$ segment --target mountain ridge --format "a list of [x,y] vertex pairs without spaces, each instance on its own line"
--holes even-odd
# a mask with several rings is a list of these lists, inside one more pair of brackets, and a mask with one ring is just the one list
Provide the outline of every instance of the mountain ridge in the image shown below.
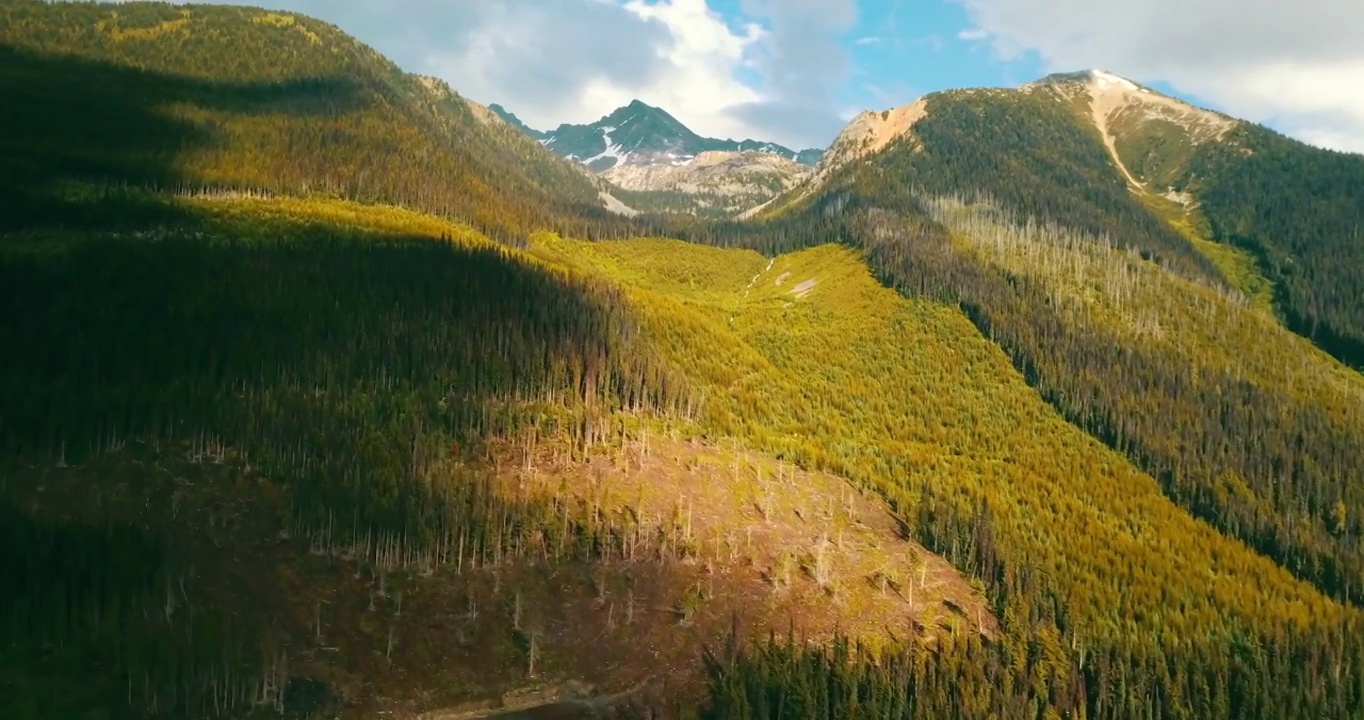
[[533,129],[527,126],[515,115],[507,110],[499,104],[492,103],[486,106],[510,125],[534,139],[541,140],[545,137],[545,133]]
[[[1005,140],[1016,134],[1002,123],[1026,123],[1045,113],[1055,132],[1036,141],[1076,149],[1074,170],[1062,185],[1044,181],[1047,192],[1025,190],[1026,183],[1011,188],[961,162],[943,170],[954,188],[988,187],[994,196],[1028,196],[1031,206],[1054,205],[1072,196],[1084,195],[1085,231],[1128,234],[1138,225],[1149,239],[1159,237],[1167,255],[1181,255],[1187,269],[1225,281],[1266,307],[1273,306],[1290,326],[1351,366],[1364,368],[1364,308],[1347,298],[1364,296],[1364,279],[1350,269],[1364,263],[1364,244],[1357,239],[1364,214],[1364,155],[1324,150],[1289,138],[1268,128],[1187,103],[1103,70],[1094,69],[1052,74],[1014,88],[971,88],[940,91],[893,109],[862,112],[839,134],[810,179],[763,205],[742,213],[741,218],[772,218],[808,204],[817,195],[835,186],[841,170],[852,163],[894,153],[898,143],[907,143],[915,154],[925,150],[924,122],[934,127],[934,136],[964,152],[968,142],[1000,173],[1030,172],[1055,163],[1033,147],[1024,166],[1000,152],[1000,143],[982,132],[982,121],[993,123]],[[1276,192],[1298,196],[1271,217],[1265,209]],[[971,118],[955,109],[985,104],[994,109],[993,115]],[[1111,226],[1093,216],[1101,206],[1128,219]],[[955,128],[946,128],[934,118],[935,107],[950,108]],[[1296,168],[1312,189],[1286,181],[1286,168]],[[1111,173],[1086,155],[1097,151],[1106,154]],[[1068,125],[1095,143],[1062,137]],[[1291,257],[1312,258],[1311,267],[1294,266]],[[1313,203],[1326,205],[1328,212],[1310,212]],[[1256,229],[1265,223],[1276,228],[1272,233]],[[1119,193],[1115,180],[1128,189]]]

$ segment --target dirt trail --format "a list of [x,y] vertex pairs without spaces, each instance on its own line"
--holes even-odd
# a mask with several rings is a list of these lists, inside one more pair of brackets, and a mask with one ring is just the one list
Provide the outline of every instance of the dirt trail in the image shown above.
[[1137,180],[1126,167],[1119,154],[1108,121],[1109,116],[1124,105],[1126,99],[1121,92],[1106,92],[1091,86],[1090,91],[1090,102],[1092,119],[1101,136],[1111,158],[1132,187],[1145,192],[1145,184]]

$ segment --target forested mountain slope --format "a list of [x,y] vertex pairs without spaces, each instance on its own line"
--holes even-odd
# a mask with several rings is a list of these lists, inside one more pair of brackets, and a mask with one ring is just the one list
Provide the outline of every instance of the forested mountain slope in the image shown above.
[[1051,76],[1028,88],[1086,107],[1094,125],[1108,140],[1120,169],[1132,178],[1137,194],[1171,199],[1196,233],[1215,243],[1248,252],[1277,289],[1279,308],[1292,329],[1310,338],[1336,356],[1358,367],[1364,366],[1364,233],[1364,156],[1316,149],[1257,125],[1198,109],[1100,71],[1078,74]]
[[[3,261],[7,347],[3,377],[7,564],[23,578],[3,595],[11,716],[50,717],[54,707],[237,716],[249,707],[342,711],[346,718],[447,707],[530,684],[582,679],[613,691],[659,675],[671,679],[656,690],[695,711],[702,647],[718,648],[736,612],[744,641],[794,622],[806,641],[823,641],[835,626],[891,657],[926,643],[941,650],[867,684],[868,702],[908,689],[918,715],[969,717],[1033,707],[1122,719],[1152,705],[1206,716],[1281,717],[1302,706],[1344,718],[1360,706],[1358,615],[1170,503],[1154,480],[1071,425],[1036,396],[1006,357],[951,304],[902,297],[878,284],[856,253],[830,246],[773,258],[654,239],[591,244],[538,234],[525,253],[502,250],[464,228],[403,212],[333,202],[207,198],[177,201],[176,230],[157,222],[137,232],[9,234]],[[712,666],[720,717],[745,717],[728,696],[750,670],[798,707],[814,708],[795,675],[769,675],[787,651],[782,640],[767,661]],[[905,535],[942,554],[975,581],[969,584]],[[35,664],[24,659],[56,642],[66,649]],[[82,663],[105,668],[75,681]],[[869,499],[825,472],[875,493]],[[1331,667],[1345,675],[1322,687]]]
[[[1136,248],[1184,276],[1216,281],[1275,307],[1287,325],[1351,366],[1364,366],[1359,338],[1364,337],[1364,272],[1364,156],[1321,150],[1290,139],[1268,129],[1185,104],[1100,70],[1053,75],[1017,89],[964,89],[932,94],[913,104],[855,120],[835,143],[814,181],[774,201],[759,215],[771,218],[811,200],[841,168],[872,150],[875,164],[899,162],[905,180],[933,195],[985,193],[1009,211],[1109,239],[1119,246]],[[896,161],[888,150],[903,143],[918,151]]]
[[1151,120],[1117,125],[1117,149],[1136,176],[1145,182],[1187,196],[1205,223],[1209,240],[1250,252],[1260,270],[1276,286],[1276,304],[1290,327],[1356,368],[1364,368],[1364,219],[1364,156],[1312,148],[1266,128],[1239,122],[1221,142],[1197,144],[1181,153],[1155,150],[1169,143],[1169,129]]
[[469,718],[561,697],[582,716],[756,718],[1364,718],[1363,508],[1360,375],[1283,327],[1259,293],[1287,283],[1243,248],[1220,243],[1196,203],[1155,191],[1183,162],[1132,150],[1147,126],[1116,109],[1103,125],[1061,77],[1028,90],[947,92],[901,112],[862,116],[863,134],[754,224],[677,223],[689,239],[588,240],[648,229],[603,207],[602,185],[438,82],[405,74],[333,27],[301,17],[236,7],[4,3],[2,83],[23,101],[1,106],[4,191],[20,200],[0,228],[0,578],[0,717]]
[[552,226],[587,233],[610,232],[622,222],[604,207],[600,184],[506,124],[480,115],[449,88],[403,72],[382,56],[328,24],[301,16],[236,6],[175,6],[157,3],[96,4],[21,0],[0,5],[0,90],[7,99],[0,111],[0,152],[5,158],[0,185],[23,202],[6,204],[5,222],[47,220],[71,223],[90,202],[80,183],[111,181],[168,188],[242,189],[332,195],[356,200],[397,202],[459,218],[499,237],[517,237],[539,227]]
[[836,169],[818,190],[796,191],[762,223],[713,231],[709,240],[781,250],[839,234],[867,251],[884,280],[908,293],[959,302],[983,332],[1000,343],[1039,390],[1072,421],[1127,455],[1163,482],[1170,494],[1193,512],[1267,553],[1337,597],[1358,599],[1364,582],[1364,528],[1356,510],[1364,500],[1357,470],[1364,461],[1363,378],[1286,330],[1239,290],[1219,262],[1178,223],[1129,186],[1078,99],[1043,89],[955,91],[927,97],[924,115],[884,150]]
[[[1335,632],[1354,633],[1356,628],[1296,615],[1316,592],[1287,601],[1281,619],[1268,620],[1284,570],[1190,516],[1162,494],[1159,483],[1071,425],[1032,392],[1004,354],[954,306],[924,297],[903,298],[869,283],[869,273],[849,250],[824,247],[740,266],[739,256],[661,241],[566,246],[555,254],[625,281],[646,319],[647,336],[691,378],[713,377],[728,392],[707,396],[701,420],[787,457],[829,468],[880,490],[902,511],[914,535],[987,584],[1004,628],[1003,640],[983,647],[968,639],[941,654],[867,667],[861,680],[841,659],[785,665],[782,644],[716,675],[722,717],[830,717],[850,713],[851,682],[870,717],[936,717],[1041,716],[1136,717],[1148,712],[1195,717],[1295,714],[1304,708],[1269,699],[1258,686],[1269,677],[1287,678],[1330,657],[1359,657],[1364,644]],[[1238,655],[1241,644],[1318,656],[1291,670],[1286,655]],[[734,275],[753,273],[736,297],[717,291],[730,266]],[[1331,712],[1358,714],[1359,697],[1307,700],[1339,704]],[[1238,599],[1242,592],[1266,593],[1264,600]],[[726,327],[747,342],[735,346]]]

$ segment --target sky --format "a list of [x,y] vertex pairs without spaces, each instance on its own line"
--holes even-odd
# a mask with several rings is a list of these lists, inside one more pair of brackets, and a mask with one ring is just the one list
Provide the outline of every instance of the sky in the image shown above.
[[532,127],[543,130],[565,123],[590,123],[634,99],[662,107],[698,133],[714,137],[774,141],[794,148],[825,147],[856,111],[901,106],[926,93],[955,87],[1015,86],[1052,72],[1102,68],[1198,104],[1261,123],[1318,146],[1364,153],[1364,2],[1353,0],[249,0],[248,4],[299,11],[335,23],[410,71],[436,75],[476,102],[501,104]]

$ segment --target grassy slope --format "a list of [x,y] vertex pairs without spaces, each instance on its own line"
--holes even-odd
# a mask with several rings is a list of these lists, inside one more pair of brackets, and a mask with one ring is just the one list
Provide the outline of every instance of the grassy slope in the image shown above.
[[[232,6],[177,6],[147,3],[106,4],[22,2],[0,6],[0,91],[7,99],[0,118],[6,128],[0,150],[8,158],[0,183],[26,200],[0,218],[8,222],[79,221],[71,206],[72,182],[99,180],[166,186],[214,187],[328,194],[369,201],[395,202],[457,217],[498,236],[518,236],[541,226],[606,229],[618,220],[600,207],[595,186],[568,163],[511,128],[479,121],[459,96],[429,86],[331,25],[303,16]],[[21,206],[25,217],[9,217]]]

